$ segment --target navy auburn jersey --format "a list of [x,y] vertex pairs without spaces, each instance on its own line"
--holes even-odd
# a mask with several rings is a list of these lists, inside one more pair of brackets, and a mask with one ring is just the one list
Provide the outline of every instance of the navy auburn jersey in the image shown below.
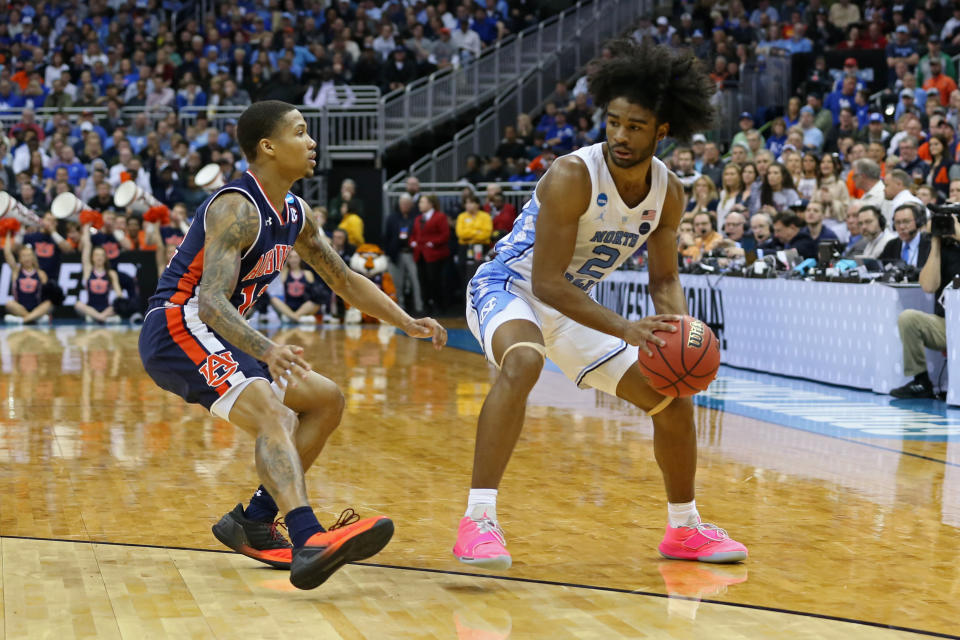
[[111,285],[108,272],[92,270],[85,284],[87,295],[87,304],[96,310],[101,312],[110,306],[109,296],[111,289]]
[[14,299],[25,308],[30,311],[37,307],[41,302],[41,294],[42,284],[39,276],[37,270],[27,271],[21,268],[14,284]]
[[53,235],[43,232],[26,233],[23,237],[23,244],[32,246],[36,255],[41,270],[45,272],[49,278],[55,282],[58,280],[61,263],[61,257],[62,253],[60,248],[52,236]]
[[159,280],[157,290],[150,300],[150,309],[166,306],[196,305],[199,286],[202,274],[205,242],[205,215],[211,202],[224,192],[236,192],[243,196],[255,206],[260,216],[260,228],[256,241],[242,254],[238,282],[229,300],[242,315],[259,297],[279,273],[303,226],[306,206],[302,199],[288,192],[282,211],[277,211],[267,197],[257,177],[247,170],[242,176],[218,189],[199,206],[189,230]]

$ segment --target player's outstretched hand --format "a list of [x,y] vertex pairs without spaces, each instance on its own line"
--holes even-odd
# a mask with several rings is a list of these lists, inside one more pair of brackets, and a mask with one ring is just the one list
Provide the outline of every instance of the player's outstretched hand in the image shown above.
[[624,334],[624,339],[628,344],[640,347],[648,356],[652,356],[651,343],[657,346],[664,346],[665,342],[654,334],[658,331],[674,332],[678,330],[678,324],[683,316],[675,315],[654,315],[629,324]]
[[268,366],[271,375],[280,387],[288,384],[295,387],[298,379],[305,379],[311,370],[309,363],[301,356],[304,352],[302,347],[291,345],[274,345],[269,348],[263,359]]
[[427,317],[425,318],[414,319],[404,327],[402,327],[403,331],[412,337],[419,338],[431,338],[434,346],[438,350],[442,348],[447,342],[447,332],[438,322],[431,318]]

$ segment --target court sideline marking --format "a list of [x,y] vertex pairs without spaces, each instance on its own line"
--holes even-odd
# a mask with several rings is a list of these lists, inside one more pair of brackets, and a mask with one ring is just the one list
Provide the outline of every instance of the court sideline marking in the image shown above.
[[[659,593],[605,586],[581,584],[512,576],[491,575],[459,571],[362,562],[348,563],[360,566],[394,570],[428,573],[562,587],[595,591],[662,598],[672,598],[732,607],[792,615],[860,625],[895,631],[901,631],[931,637],[960,640],[960,636],[937,632],[875,622],[775,607]],[[187,547],[87,540],[80,540],[27,536],[15,536],[3,535],[0,539],[23,540],[114,546],[170,550],[239,555],[230,550],[193,548]],[[279,571],[263,566],[260,570]]]

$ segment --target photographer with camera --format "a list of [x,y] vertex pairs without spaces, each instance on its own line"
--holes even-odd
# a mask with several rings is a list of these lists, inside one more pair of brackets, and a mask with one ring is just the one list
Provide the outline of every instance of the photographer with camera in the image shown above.
[[903,374],[913,378],[910,382],[891,391],[892,396],[898,398],[934,398],[933,386],[928,374],[924,348],[945,351],[947,343],[945,312],[940,300],[944,289],[960,272],[960,205],[932,205],[931,235],[929,254],[920,273],[919,282],[925,292],[935,294],[935,312],[931,314],[912,309],[903,311],[898,318],[898,327],[903,347]]

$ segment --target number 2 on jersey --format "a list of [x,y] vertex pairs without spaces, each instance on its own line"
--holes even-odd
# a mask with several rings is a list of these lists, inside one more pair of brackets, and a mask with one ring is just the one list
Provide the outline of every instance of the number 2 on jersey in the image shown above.
[[605,270],[611,267],[620,256],[620,251],[611,247],[604,245],[598,245],[593,249],[593,253],[599,256],[605,256],[601,258],[592,258],[584,263],[584,264],[576,273],[598,280],[603,278],[605,274],[594,269]]

